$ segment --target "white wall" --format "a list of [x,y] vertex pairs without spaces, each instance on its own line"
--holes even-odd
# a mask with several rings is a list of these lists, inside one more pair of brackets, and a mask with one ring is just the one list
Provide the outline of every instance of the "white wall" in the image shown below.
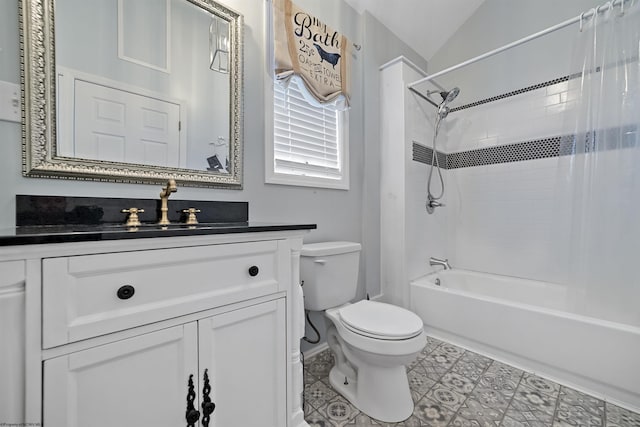
[[407,119],[405,80],[407,74],[414,75],[418,73],[402,61],[395,61],[392,65],[385,66],[381,71],[380,94],[385,101],[381,106],[381,120],[380,124],[381,146],[380,198],[380,252],[381,256],[380,273],[381,288],[385,302],[407,307],[407,286],[405,242],[410,232],[406,223],[406,158],[411,150],[407,140]]
[[[399,58],[385,65],[381,72],[381,95],[383,99],[380,127],[382,162],[380,194],[381,238],[381,284],[385,301],[406,307],[410,307],[408,282],[429,272],[429,256],[441,257],[445,254],[448,213],[440,207],[433,215],[427,213],[425,206],[427,195],[426,188],[429,166],[412,160],[412,143],[416,142],[430,146],[434,131],[435,108],[408,90],[407,85],[425,75],[404,58]],[[434,175],[434,194],[439,192],[440,184]],[[447,204],[447,196],[440,201]],[[442,170],[445,180],[447,172]]]
[[[381,171],[389,167],[389,163],[380,157],[381,138],[380,131],[381,115],[380,111],[383,106],[383,101],[380,97],[380,66],[401,55],[405,57],[422,70],[426,70],[427,62],[401,41],[369,13],[363,13],[364,26],[363,47],[365,72],[364,77],[364,91],[366,98],[364,109],[364,140],[363,144],[364,166],[363,211],[363,235],[365,272],[367,291],[372,297],[381,293],[380,272],[381,261],[380,232],[380,200]],[[397,139],[396,144],[401,144],[402,140]]]

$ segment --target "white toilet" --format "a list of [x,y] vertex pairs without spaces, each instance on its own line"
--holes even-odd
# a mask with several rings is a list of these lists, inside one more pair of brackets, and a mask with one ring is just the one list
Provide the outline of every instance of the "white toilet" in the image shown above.
[[326,311],[326,316],[331,322],[327,329],[327,343],[335,355],[336,363],[330,373],[330,384],[361,411],[374,418],[386,422],[398,422],[406,419],[412,414],[414,407],[409,387],[405,366],[413,361],[427,343],[421,318],[406,309],[393,305],[365,300],[350,304],[356,293],[361,244],[349,242],[325,242],[303,245],[301,253],[300,275],[303,282],[305,308],[312,311]]

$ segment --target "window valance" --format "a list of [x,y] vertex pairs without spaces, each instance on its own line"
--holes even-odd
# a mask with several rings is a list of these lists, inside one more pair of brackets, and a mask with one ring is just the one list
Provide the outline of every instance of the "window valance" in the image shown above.
[[286,85],[292,76],[297,76],[303,83],[307,98],[312,97],[317,103],[325,105],[333,104],[339,109],[349,108],[349,80],[350,64],[349,43],[346,37],[328,26],[318,19],[298,7],[290,0],[274,0],[275,75],[277,79]]

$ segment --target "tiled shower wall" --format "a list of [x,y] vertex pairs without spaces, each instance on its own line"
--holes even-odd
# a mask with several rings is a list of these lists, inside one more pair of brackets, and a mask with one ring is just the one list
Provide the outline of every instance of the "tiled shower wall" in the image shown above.
[[[429,257],[447,258],[455,268],[555,283],[572,283],[566,309],[571,312],[632,325],[640,325],[640,315],[633,305],[640,296],[636,278],[619,265],[635,265],[636,242],[640,241],[640,228],[627,226],[635,221],[628,216],[640,211],[640,199],[631,194],[633,186],[619,186],[620,177],[631,183],[640,158],[640,151],[623,148],[637,141],[637,128],[612,114],[601,125],[602,129],[623,131],[629,138],[621,143],[622,148],[610,149],[598,154],[598,170],[606,170],[594,185],[593,198],[583,219],[574,222],[572,201],[574,193],[567,182],[569,167],[580,158],[563,149],[559,158],[560,136],[573,134],[575,125],[570,113],[578,108],[577,96],[569,90],[577,80],[532,83],[535,87],[508,97],[495,98],[500,92],[490,95],[493,101],[451,112],[441,130],[437,150],[448,154],[439,156],[447,166],[442,172],[446,185],[445,196],[439,201],[445,205],[430,216],[425,208],[428,173],[436,109],[405,89],[406,85],[420,78],[405,65],[398,63],[382,69],[383,103],[381,197],[381,280],[384,296],[395,303],[407,305],[410,296],[405,283],[430,272]],[[595,284],[573,277],[572,264],[590,259],[589,279]],[[585,229],[608,230],[590,237],[589,244],[580,244],[580,232],[574,223]],[[439,193],[437,173],[433,174],[434,193]],[[573,254],[584,254],[589,255],[575,260]]]
[[[541,83],[513,96],[497,97],[489,102],[457,107],[447,118],[438,141],[438,150],[448,154],[446,177],[447,229],[446,252],[451,263],[458,268],[566,284],[572,250],[570,193],[566,184],[573,157],[557,157],[560,136],[575,133],[575,113],[578,107],[578,78],[566,81]],[[608,183],[606,172],[597,180],[598,190],[594,195],[603,201],[589,207],[595,218],[614,218],[605,212],[610,206],[630,205],[631,211],[640,209],[640,202],[618,191],[618,181]],[[605,109],[598,127],[611,130],[623,129],[626,134],[622,146],[635,144],[637,136],[637,118],[622,117],[612,105]],[[611,295],[596,295],[601,291],[591,290],[592,301],[601,301],[593,307],[579,307],[574,309],[613,320],[630,321],[625,317],[619,319],[620,303],[629,300],[629,290],[608,290],[619,300],[603,313],[600,305]],[[619,147],[598,154],[598,169],[626,173],[628,180],[633,178],[632,171],[620,172],[634,152]],[[598,245],[613,244],[612,251],[620,251],[619,246],[603,233],[588,251],[599,254]],[[616,268],[605,268],[604,263],[589,273],[601,275],[606,282],[616,274]],[[619,230],[620,226],[613,231],[627,236],[635,230]],[[616,260],[625,254],[616,252]],[[621,283],[629,280],[625,278],[617,281]]]
[[564,111],[574,108],[578,94],[574,90],[569,92],[569,81],[564,81],[549,86],[453,112],[447,118],[442,126],[442,139],[444,151],[450,153],[502,145],[560,135],[566,132],[566,125]]
[[[383,146],[386,150],[382,160],[382,211],[396,209],[388,222],[389,231],[381,245],[386,250],[383,260],[384,292],[389,298],[397,298],[404,283],[430,272],[429,257],[447,258],[456,268],[558,283],[566,283],[572,246],[570,216],[572,207],[564,184],[572,156],[557,157],[560,136],[573,133],[574,122],[566,113],[576,109],[577,95],[568,89],[579,80],[544,82],[531,82],[535,87],[522,92],[451,112],[442,125],[437,150],[449,154],[445,158],[448,168],[442,170],[446,185],[445,195],[440,201],[446,205],[430,215],[425,211],[426,191],[430,154],[436,109],[405,89],[407,84],[420,78],[408,71],[398,74],[391,66],[383,70],[383,88],[392,94],[405,93],[404,99],[389,96],[384,104],[385,124],[398,122],[393,131],[383,135]],[[619,310],[609,310],[601,316],[599,306],[609,296],[591,295],[599,307],[567,307],[573,311],[633,324],[611,314]],[[601,163],[619,169],[620,158],[629,155],[625,150],[613,150],[600,157]],[[609,205],[620,205],[621,201],[615,200],[615,187],[611,184],[607,191],[614,201]],[[635,207],[624,211],[637,212],[640,208],[640,200],[624,200]],[[412,143],[422,145],[419,161],[415,161],[416,151],[411,149]],[[621,290],[618,300],[630,301],[628,290]],[[439,192],[437,172],[433,176],[435,192]],[[610,275],[616,270],[603,265],[602,270]],[[611,122],[604,127],[621,125]],[[390,263],[398,268],[389,270]],[[489,95],[494,98],[503,92]]]
[[[435,212],[446,217],[445,253],[455,268],[570,285],[565,310],[599,319],[640,326],[640,316],[634,303],[640,297],[635,266],[640,233],[635,216],[640,209],[640,200],[637,196],[637,166],[640,161],[638,118],[629,108],[622,110],[616,97],[619,91],[605,88],[602,108],[594,115],[593,132],[586,135],[589,142],[597,142],[597,155],[571,154],[570,145],[560,140],[565,136],[576,134],[576,113],[581,107],[578,94],[570,89],[579,85],[581,80],[574,78],[567,81],[542,84],[508,97],[494,96],[490,102],[457,107],[447,118],[438,142],[438,150],[446,153],[446,207]],[[430,148],[414,146],[413,157],[422,165],[430,163]],[[434,229],[439,221],[428,219],[422,223]],[[574,178],[587,169],[589,179]],[[426,177],[429,166],[419,173]],[[580,111],[581,120],[587,117]]]
[[[557,202],[558,158],[547,158],[458,168],[447,171],[447,255],[453,265],[459,268],[553,282],[562,281],[562,265],[566,266],[566,239],[569,232],[560,227],[557,219],[567,214],[559,210],[567,205]],[[571,122],[565,118],[565,111],[575,107],[576,94],[569,91],[569,84],[565,81],[502,99],[452,112],[443,126],[439,147],[447,153],[453,153],[499,146],[563,135],[571,132]]]
[[447,253],[452,265],[458,268],[553,282],[560,280],[558,268],[561,263],[562,251],[558,250],[558,236],[552,233],[555,228],[554,219],[557,214],[554,194],[557,158],[463,168],[448,171],[448,230]]

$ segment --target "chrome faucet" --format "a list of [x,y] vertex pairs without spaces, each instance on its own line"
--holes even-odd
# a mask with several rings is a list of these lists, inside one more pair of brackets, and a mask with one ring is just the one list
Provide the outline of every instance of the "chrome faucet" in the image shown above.
[[160,193],[161,206],[160,210],[161,214],[161,217],[158,223],[160,225],[169,225],[170,223],[168,216],[168,199],[170,194],[177,191],[177,185],[175,180],[171,179],[167,182],[166,187],[163,187]]
[[443,207],[446,205],[443,203],[439,202],[430,195],[428,195],[428,199],[426,203],[426,209],[429,214],[432,214],[435,210],[435,208],[439,207]]
[[431,257],[429,261],[431,266],[439,265],[445,268],[444,269],[444,270],[448,270],[452,268],[451,267],[448,262],[448,259],[444,259],[444,260],[432,257]]

